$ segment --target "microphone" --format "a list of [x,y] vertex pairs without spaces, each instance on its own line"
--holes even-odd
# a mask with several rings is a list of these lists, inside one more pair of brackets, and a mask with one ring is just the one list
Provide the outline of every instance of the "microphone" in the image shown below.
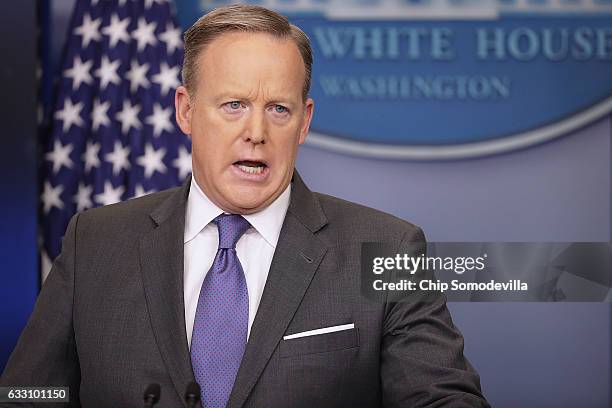
[[201,392],[199,384],[195,382],[191,382],[186,386],[185,398],[188,408],[195,408],[200,400],[200,392]]
[[153,383],[148,385],[144,393],[144,407],[147,408],[153,407],[160,399],[161,390],[160,385],[156,383]]

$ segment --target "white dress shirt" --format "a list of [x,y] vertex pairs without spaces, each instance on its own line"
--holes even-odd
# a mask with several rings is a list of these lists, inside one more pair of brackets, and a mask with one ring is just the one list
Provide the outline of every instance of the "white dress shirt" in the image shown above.
[[[212,221],[224,211],[217,207],[203,192],[192,177],[190,190],[186,207],[184,238],[184,292],[186,333],[190,348],[193,328],[200,290],[206,275],[213,263],[218,247],[219,240],[217,227]],[[237,254],[245,274],[249,301],[248,336],[259,305],[281,229],[290,201],[291,184],[289,184],[282,194],[272,203],[262,211],[243,216],[252,225],[238,241],[236,247]]]

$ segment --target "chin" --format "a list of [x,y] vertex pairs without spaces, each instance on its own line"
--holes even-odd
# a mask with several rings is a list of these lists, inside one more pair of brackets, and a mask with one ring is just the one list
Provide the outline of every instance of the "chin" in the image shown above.
[[240,211],[240,213],[251,213],[256,212],[263,208],[263,206],[267,205],[266,200],[255,197],[252,198],[247,196],[245,198],[245,194],[240,194],[242,195],[234,196],[232,200],[228,200],[228,204],[236,211],[231,211],[233,212]]
[[242,203],[249,206],[256,206],[268,200],[272,196],[274,195],[274,190],[270,190],[269,186],[242,186],[236,189],[229,195],[234,203]]

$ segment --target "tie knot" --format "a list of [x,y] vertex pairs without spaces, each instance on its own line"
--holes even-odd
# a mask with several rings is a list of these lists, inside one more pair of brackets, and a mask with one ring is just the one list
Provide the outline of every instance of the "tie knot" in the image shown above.
[[250,226],[248,221],[240,215],[236,214],[222,214],[214,219],[213,222],[218,226],[219,242],[219,249],[228,249],[235,248],[237,242]]

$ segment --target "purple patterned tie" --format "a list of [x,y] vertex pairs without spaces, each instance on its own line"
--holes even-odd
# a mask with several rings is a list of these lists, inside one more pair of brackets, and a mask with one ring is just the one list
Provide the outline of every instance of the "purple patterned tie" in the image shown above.
[[217,225],[219,236],[219,247],[213,264],[206,276],[201,288],[194,323],[191,345],[191,357],[193,370],[196,380],[201,387],[202,406],[206,408],[221,408],[226,406],[246,347],[248,323],[248,292],[244,273],[236,253],[235,247],[238,240],[251,225],[241,215],[223,214],[212,220]]

